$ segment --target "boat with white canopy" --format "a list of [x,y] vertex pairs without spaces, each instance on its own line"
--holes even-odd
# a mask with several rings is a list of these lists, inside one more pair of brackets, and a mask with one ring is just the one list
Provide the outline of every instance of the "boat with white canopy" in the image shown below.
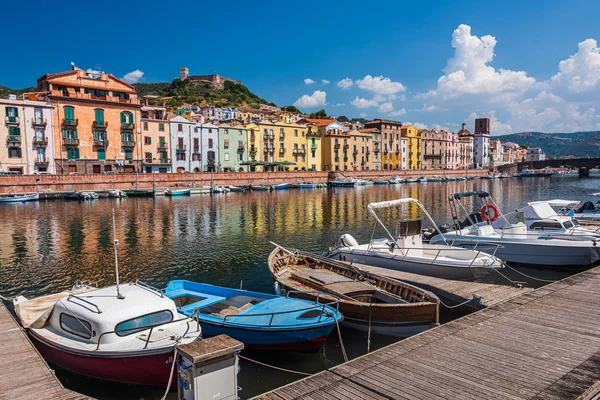
[[[450,204],[454,222],[455,230],[436,235],[431,239],[430,244],[441,244],[449,242],[460,247],[492,251],[496,249],[495,255],[508,262],[536,265],[542,267],[581,267],[596,263],[600,260],[600,238],[595,238],[587,233],[579,235],[576,231],[562,232],[552,232],[535,229],[529,229],[525,221],[525,213],[520,211],[506,215],[502,213],[497,204],[486,191],[456,193],[450,197]],[[469,213],[460,201],[468,198],[475,209],[481,208],[481,213]],[[456,209],[461,209],[467,217],[465,221],[459,222]],[[510,215],[516,215],[516,221],[509,221]],[[541,207],[533,206],[530,211]]]
[[[439,235],[442,239],[443,244],[431,244],[423,243],[421,228],[421,219],[401,219],[397,221],[396,232],[392,233],[381,220],[376,211],[397,206],[415,204],[428,219],[437,230],[436,225],[423,205],[418,200],[411,198],[400,199],[368,204],[368,211],[375,217],[375,224],[370,242],[361,245],[349,234],[342,235],[334,247],[330,249],[328,257],[346,261],[443,278],[463,280],[471,280],[484,277],[493,272],[494,268],[503,268],[503,262],[492,254],[488,254],[478,249],[472,250],[453,246],[448,242],[443,240],[444,235],[438,230]],[[382,227],[388,238],[373,238],[377,226]]]

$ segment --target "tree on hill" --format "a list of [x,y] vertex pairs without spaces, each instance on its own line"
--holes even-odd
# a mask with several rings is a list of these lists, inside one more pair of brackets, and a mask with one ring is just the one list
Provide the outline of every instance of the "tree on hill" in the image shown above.
[[346,123],[351,121],[347,118],[349,117],[344,116],[340,116],[336,118],[338,119],[337,120],[341,122],[345,122]]
[[298,110],[295,106],[291,105],[289,106],[287,106],[283,107],[283,110],[286,111],[299,114],[302,114],[300,110]]
[[322,109],[320,110],[316,113],[317,118],[326,118],[327,116],[326,110]]

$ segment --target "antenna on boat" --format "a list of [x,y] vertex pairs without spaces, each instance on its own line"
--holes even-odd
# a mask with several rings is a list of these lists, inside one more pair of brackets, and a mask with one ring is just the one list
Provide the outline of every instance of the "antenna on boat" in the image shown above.
[[120,299],[124,299],[125,297],[120,293],[119,278],[119,271],[118,260],[117,245],[119,244],[119,240],[117,238],[116,231],[115,216],[115,212],[113,207],[112,209],[112,213],[113,235],[113,240],[115,260],[116,282],[117,298]]

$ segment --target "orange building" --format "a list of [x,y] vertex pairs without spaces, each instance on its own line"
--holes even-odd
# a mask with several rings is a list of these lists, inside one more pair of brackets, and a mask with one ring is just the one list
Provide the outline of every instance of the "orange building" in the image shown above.
[[356,171],[373,170],[373,151],[372,153],[373,138],[371,132],[363,132],[359,130],[349,130],[350,139],[350,147],[349,151],[351,159],[350,163],[353,170]]
[[67,173],[135,172],[140,170],[142,158],[139,130],[140,104],[133,86],[109,74],[84,71],[74,66],[71,71],[44,75],[38,79],[38,89],[47,93],[54,107],[54,118],[55,124],[54,141],[56,173]]
[[171,172],[171,164],[169,148],[170,138],[169,122],[167,118],[167,112],[166,107],[146,105],[141,107],[141,143],[143,159],[143,172],[150,173],[155,172],[164,173]]

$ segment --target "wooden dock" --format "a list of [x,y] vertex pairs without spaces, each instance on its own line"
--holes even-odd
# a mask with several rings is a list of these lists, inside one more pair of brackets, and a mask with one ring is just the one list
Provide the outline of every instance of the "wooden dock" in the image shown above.
[[[534,290],[531,288],[520,288],[516,286],[474,282],[459,281],[433,277],[416,274],[360,264],[355,263],[351,264],[368,272],[390,277],[396,279],[410,283],[423,289],[428,290],[435,294],[445,303],[450,305],[454,305],[466,302],[465,306],[477,310],[489,307],[503,301],[511,299]],[[469,298],[473,301],[468,302]]]
[[64,388],[30,341],[23,330],[17,323],[4,305],[0,303],[0,399],[46,399],[69,400],[89,399],[90,398]]
[[414,399],[418,400],[441,399],[453,400],[468,399],[537,399],[595,399],[600,392],[596,382],[600,380],[600,266],[541,288],[529,291],[513,298],[381,349],[330,369],[259,396],[255,399]]

